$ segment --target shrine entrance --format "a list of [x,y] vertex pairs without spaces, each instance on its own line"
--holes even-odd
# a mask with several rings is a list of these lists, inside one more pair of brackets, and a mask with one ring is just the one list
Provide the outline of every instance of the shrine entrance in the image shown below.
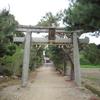
[[[74,62],[73,60],[74,66],[74,73],[75,81],[76,85],[81,86],[81,82],[80,67],[79,54],[78,43],[87,43],[89,42],[89,38],[80,39],[77,37],[77,33],[81,31],[80,30],[72,31],[65,31],[64,28],[58,27],[48,27],[32,26],[25,26],[21,25],[15,30],[21,32],[26,32],[26,36],[24,37],[14,37],[13,40],[15,42],[25,42],[24,55],[23,63],[22,76],[22,86],[27,86],[28,80],[29,66],[30,50],[30,44],[31,42],[38,43],[45,43],[50,45],[51,42],[53,46],[55,43],[55,45],[59,44],[63,45],[72,44],[73,46],[73,54]],[[36,38],[32,37],[32,32],[33,34],[36,33],[48,33],[48,38]],[[72,38],[67,38],[69,37],[63,38],[58,38],[57,39],[56,34],[61,34],[64,33],[67,35],[67,34],[71,34],[72,36]]]

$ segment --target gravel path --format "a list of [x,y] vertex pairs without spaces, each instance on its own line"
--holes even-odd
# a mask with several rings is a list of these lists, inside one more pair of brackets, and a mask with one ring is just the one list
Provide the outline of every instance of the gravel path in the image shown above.
[[38,73],[33,82],[31,80],[29,83],[27,87],[25,88],[20,87],[20,84],[19,86],[17,85],[9,86],[5,88],[4,88],[2,92],[0,92],[0,100],[90,100],[91,96],[93,96],[93,94],[91,94],[88,90],[83,87],[79,87],[75,86],[74,82],[71,81],[66,77],[60,74],[56,71],[54,67],[47,66],[47,67],[45,66],[43,67],[41,67],[37,69]]

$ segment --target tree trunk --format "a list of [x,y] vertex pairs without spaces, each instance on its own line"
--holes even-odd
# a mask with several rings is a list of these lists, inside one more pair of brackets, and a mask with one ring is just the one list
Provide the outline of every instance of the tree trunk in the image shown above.
[[70,55],[63,47],[62,49],[66,54],[71,64],[71,71],[70,80],[74,80],[74,64]]
[[71,66],[70,75],[70,80],[74,80],[74,67]]
[[64,65],[64,76],[68,75],[67,74],[67,58],[65,54]]

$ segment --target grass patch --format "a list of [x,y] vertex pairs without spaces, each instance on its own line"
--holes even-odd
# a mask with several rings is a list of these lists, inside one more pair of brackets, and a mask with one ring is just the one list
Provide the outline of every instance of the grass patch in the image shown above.
[[21,83],[21,79],[19,78],[17,79],[11,79],[6,82],[5,82],[1,84],[0,83],[0,87],[5,87],[11,85],[20,84]]
[[100,68],[100,65],[80,65],[81,68]]
[[84,79],[95,80],[100,80],[100,79],[97,78],[87,77]]

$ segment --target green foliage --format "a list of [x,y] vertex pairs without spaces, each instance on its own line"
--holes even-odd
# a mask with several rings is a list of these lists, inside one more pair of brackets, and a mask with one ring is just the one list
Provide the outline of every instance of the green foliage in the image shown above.
[[[22,48],[21,50],[18,46],[16,51],[12,56],[6,55],[2,58],[1,57],[2,62],[4,65],[4,67],[0,68],[3,70],[0,71],[0,75],[18,75],[19,70],[22,65],[23,57],[23,52],[24,52]],[[7,73],[5,73],[6,70]],[[20,74],[21,74],[21,73],[20,72]]]
[[5,55],[10,55],[10,56],[14,54],[16,51],[16,45],[13,43],[6,43],[2,42],[4,43],[0,43],[0,57],[3,57]]
[[58,11],[60,12],[56,13],[56,15],[54,15],[50,12],[46,13],[45,16],[43,16],[41,20],[38,22],[37,26],[52,26],[53,23],[55,27],[56,26],[59,26],[58,22],[62,19],[62,11]]
[[48,47],[48,51],[49,51],[51,55],[49,56],[50,58],[53,62],[54,66],[58,69],[63,69],[63,66],[65,54],[62,50],[63,49],[56,47],[58,46],[54,47],[56,46],[50,46]]
[[[15,32],[15,28],[18,26],[18,22],[16,21],[14,16],[11,14],[8,13],[10,12],[5,9],[1,11],[0,14],[0,70],[1,68],[0,73],[0,75],[16,75],[18,74],[17,72],[21,72],[22,71],[18,69],[20,69],[20,66],[22,66],[22,61],[23,51],[20,47],[19,45],[23,43],[13,43],[13,36],[18,36],[16,37],[22,36],[20,37],[25,36],[24,33],[20,32]],[[22,73],[19,73],[20,74]]]
[[18,25],[18,23],[15,19],[13,15],[9,14],[9,10],[8,12],[5,8],[4,10],[0,12],[0,57],[4,57],[4,55],[13,55],[14,54],[16,49],[16,45],[10,42],[14,41],[13,40],[13,36],[12,31],[13,33],[15,29]]
[[40,66],[41,65],[42,65],[43,58],[43,54],[44,46],[42,46],[36,45],[38,46],[30,44],[33,46],[31,46],[30,59],[30,69],[33,70],[35,68]]
[[[66,28],[67,30],[71,30],[82,29],[87,32],[88,31],[96,31],[100,29],[100,5],[99,7],[100,3],[100,0],[77,0],[71,3],[69,8],[66,10],[64,10],[64,17],[63,21],[66,26],[67,26]],[[96,35],[98,35],[97,33]]]
[[5,36],[3,35],[11,34],[12,34],[12,33],[14,30],[18,25],[18,23],[15,19],[13,15],[9,14],[9,13],[5,8],[0,14],[0,35]]
[[12,56],[16,51],[17,46],[13,43],[10,43],[8,46],[8,48],[6,52],[6,55],[8,55]]
[[19,37],[24,37],[26,35],[22,32],[14,32],[14,36]]
[[80,57],[81,64],[87,65],[88,64],[100,65],[100,48],[99,50],[97,45],[92,43],[93,44],[87,44],[87,45],[83,50],[83,56]]
[[88,59],[85,58],[84,55],[80,55],[80,64],[83,65],[90,65],[91,64]]

